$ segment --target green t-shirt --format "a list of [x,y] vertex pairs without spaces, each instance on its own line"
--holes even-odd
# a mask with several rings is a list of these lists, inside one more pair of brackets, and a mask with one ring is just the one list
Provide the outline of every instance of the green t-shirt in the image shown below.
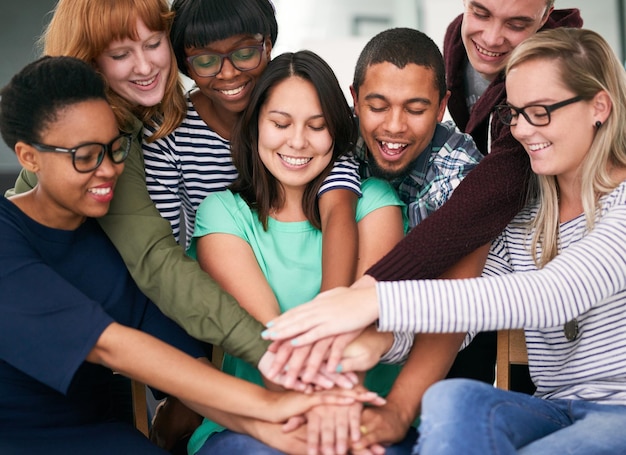
[[[264,230],[256,214],[239,195],[226,190],[208,196],[198,208],[194,235],[188,253],[196,258],[196,238],[213,233],[228,233],[244,239],[251,247],[262,270],[278,301],[282,312],[309,301],[320,292],[322,273],[322,233],[307,221],[295,222],[281,222],[269,217],[268,230]],[[357,222],[376,209],[388,206],[404,206],[389,183],[375,178],[370,178],[362,182],[362,196],[357,203],[356,212]],[[366,376],[365,386],[383,396],[388,393],[400,369],[398,365],[381,365],[372,369]],[[225,355],[222,370],[260,385],[264,384],[257,369],[235,357]],[[190,454],[197,452],[211,434],[224,428],[206,418],[193,435],[188,446]]]

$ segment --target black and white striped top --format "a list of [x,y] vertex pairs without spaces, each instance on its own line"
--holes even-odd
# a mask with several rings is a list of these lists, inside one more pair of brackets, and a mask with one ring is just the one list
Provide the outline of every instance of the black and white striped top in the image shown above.
[[[237,178],[237,172],[232,162],[230,151],[230,142],[211,130],[198,114],[187,94],[187,113],[182,123],[169,135],[150,143],[144,140],[142,145],[144,155],[147,187],[151,198],[162,216],[170,222],[176,240],[180,241],[181,221],[185,226],[187,245],[193,233],[196,211],[199,205],[209,193],[223,190]],[[320,190],[320,195],[329,190],[338,188],[351,190],[360,196],[360,181],[357,161],[351,154],[339,159]],[[143,134],[150,136],[155,130],[147,126]]]
[[[584,216],[580,216],[560,225],[561,253],[541,270],[537,270],[529,250],[531,235],[526,226],[536,212],[535,208],[524,209],[510,224],[492,246],[483,277],[465,280],[442,280],[383,282],[377,283],[380,311],[379,329],[385,331],[405,331],[435,333],[484,331],[525,327],[531,374],[539,396],[552,399],[578,399],[626,405],[626,181],[602,198],[600,218],[591,232],[586,233]],[[564,337],[563,324],[574,318],[578,319],[579,333],[575,340],[569,341]]]

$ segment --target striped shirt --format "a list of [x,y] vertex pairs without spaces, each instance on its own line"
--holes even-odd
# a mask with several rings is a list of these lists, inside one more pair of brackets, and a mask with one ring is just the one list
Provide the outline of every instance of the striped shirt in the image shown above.
[[[586,233],[584,215],[561,224],[559,236],[562,252],[541,270],[537,270],[529,251],[531,235],[527,227],[537,212],[534,206],[523,210],[494,242],[482,278],[462,280],[438,280],[383,282],[377,283],[380,311],[379,330],[437,333],[525,328],[531,376],[537,387],[537,395],[548,399],[582,399],[610,404],[626,405],[626,182],[622,182],[614,191],[601,199],[600,216],[593,230]],[[574,318],[578,320],[579,332],[574,342],[564,337],[563,325]]]
[[[169,135],[150,143],[144,140],[142,145],[144,154],[147,186],[150,196],[162,216],[170,222],[176,240],[180,242],[181,222],[185,228],[185,235],[187,246],[192,236],[197,208],[204,198],[210,193],[223,190],[237,178],[237,172],[232,162],[230,151],[230,142],[211,130],[198,114],[187,93],[187,113],[182,123]],[[331,189],[348,189],[360,196],[360,179],[358,173],[358,165],[352,154],[340,158],[320,189],[319,195]],[[155,130],[147,125],[144,131],[145,138],[152,135]]]

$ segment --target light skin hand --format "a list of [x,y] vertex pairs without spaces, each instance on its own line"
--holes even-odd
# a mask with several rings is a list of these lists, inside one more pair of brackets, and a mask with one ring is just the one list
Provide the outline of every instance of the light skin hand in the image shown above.
[[[351,343],[344,349],[338,361],[342,372],[357,371],[367,371],[376,365],[380,359],[392,346],[394,339],[393,333],[389,332],[378,332],[373,325],[367,328]],[[331,368],[331,358],[328,359],[328,367]]]
[[267,324],[268,329],[261,334],[265,339],[276,340],[291,339],[292,344],[300,346],[312,343],[326,337],[363,329],[374,322],[379,317],[377,297],[375,286],[352,289],[346,288],[337,288],[320,294],[311,301],[288,311]]
[[315,373],[309,382],[305,382],[298,378],[294,381],[287,383],[287,374],[283,371],[279,371],[277,375],[272,372],[275,362],[274,358],[275,354],[268,350],[262,357],[259,363],[258,368],[262,375],[268,388],[279,386],[282,388],[296,390],[304,393],[311,391],[315,388],[320,389],[329,389],[336,386],[345,389],[352,389],[359,380],[354,373],[330,373],[326,371],[325,362],[320,368],[320,370]]
[[312,455],[320,453],[330,455],[347,453],[351,441],[359,440],[360,434],[359,425],[361,412],[363,407],[361,403],[356,403],[349,406],[319,406],[312,409],[306,414],[307,422],[307,439],[308,453]]

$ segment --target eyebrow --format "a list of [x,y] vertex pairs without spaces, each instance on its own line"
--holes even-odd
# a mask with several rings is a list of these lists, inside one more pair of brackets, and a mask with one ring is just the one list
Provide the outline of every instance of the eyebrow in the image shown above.
[[[508,17],[507,16],[506,21],[517,21],[529,23],[532,23],[536,20],[532,17],[528,16],[514,16],[512,17]],[[480,3],[476,1],[470,1],[469,6],[483,10],[491,15],[493,15],[491,11],[486,7]]]
[[[268,114],[276,114],[291,118],[293,117],[290,113],[278,110],[270,110],[272,111],[268,111]],[[324,114],[315,114],[307,118],[307,120],[312,120],[320,118],[324,118]]]
[[[417,98],[412,98],[404,101],[402,105],[417,103],[421,104],[430,105],[431,101],[427,98],[415,97]],[[365,96],[365,100],[380,100],[389,103],[386,97],[380,94],[372,93]]]

